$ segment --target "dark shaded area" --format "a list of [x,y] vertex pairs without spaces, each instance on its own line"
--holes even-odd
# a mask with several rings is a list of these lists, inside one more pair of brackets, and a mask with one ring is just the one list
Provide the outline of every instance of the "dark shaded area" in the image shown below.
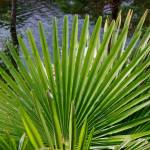
[[120,0],[112,0],[112,19],[116,20],[118,15],[120,3]]
[[[97,19],[99,15],[101,15],[105,18],[106,16],[110,16],[115,20],[119,10],[122,9],[122,18],[124,19],[129,9],[133,9],[134,11],[134,15],[132,19],[132,23],[130,28],[132,32],[137,24],[141,16],[144,12],[146,8],[150,8],[150,0],[143,0],[145,1],[137,0],[54,0],[28,0],[30,1],[24,0],[18,0],[17,11],[17,30],[19,34],[22,34],[28,27],[35,28],[32,30],[36,30],[35,26],[36,26],[38,21],[41,20],[45,26],[46,30],[50,30],[52,17],[55,16],[59,19],[62,20],[63,16],[67,14],[67,16],[68,14],[71,21],[72,17],[72,14],[79,14],[79,19],[82,23],[82,21],[86,13],[90,15],[91,22],[92,26]],[[15,21],[11,19],[11,4],[9,0],[0,0],[0,45],[0,49],[3,45],[1,44],[2,42],[4,43],[7,38],[10,37],[10,30],[14,36],[14,44],[17,44],[15,32],[15,27],[13,24],[10,29],[10,23],[11,21],[15,23]],[[150,16],[149,14],[145,23],[144,28],[146,28],[150,23]],[[59,24],[59,28],[61,28],[61,24]],[[37,36],[37,32],[35,36],[36,38]],[[79,24],[79,28],[81,28],[80,26]]]
[[10,25],[11,23],[10,29],[12,41],[13,45],[16,46],[18,45],[17,35],[16,26],[16,22],[17,8],[17,0],[12,0],[11,5],[11,21]]

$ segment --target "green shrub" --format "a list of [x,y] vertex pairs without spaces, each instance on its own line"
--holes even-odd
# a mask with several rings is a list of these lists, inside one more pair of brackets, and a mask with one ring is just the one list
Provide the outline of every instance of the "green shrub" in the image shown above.
[[[71,37],[69,39],[68,17],[64,17],[62,46],[61,49],[58,43],[57,19],[53,21],[53,60],[52,62],[42,23],[39,23],[39,32],[41,45],[44,58],[40,58],[31,30],[27,30],[27,36],[32,52],[31,54],[20,35],[18,38],[20,48],[24,57],[21,59],[10,44],[8,45],[12,56],[16,62],[18,68],[15,68],[9,59],[5,54],[1,53],[0,56],[12,76],[9,76],[4,69],[0,68],[0,73],[3,79],[0,82],[0,129],[1,137],[0,149],[16,149],[6,143],[14,143],[17,145],[22,134],[26,132],[30,142],[26,143],[23,149],[68,149],[73,150],[96,149],[138,149],[149,149],[149,145],[148,141],[150,137],[150,113],[149,109],[150,101],[150,72],[149,68],[150,64],[150,59],[149,55],[150,51],[150,27],[143,36],[142,32],[142,28],[147,12],[142,17],[130,41],[128,39],[129,26],[133,11],[129,11],[123,27],[120,29],[121,21],[121,14],[119,14],[117,20],[110,23],[112,24],[105,23],[103,38],[100,38],[102,19],[103,18],[99,17],[91,36],[88,31],[89,21],[89,16],[85,17],[84,23],[80,39],[78,39],[78,18],[76,15],[73,20]],[[8,140],[7,135],[11,136]],[[11,138],[16,139],[12,142]]]

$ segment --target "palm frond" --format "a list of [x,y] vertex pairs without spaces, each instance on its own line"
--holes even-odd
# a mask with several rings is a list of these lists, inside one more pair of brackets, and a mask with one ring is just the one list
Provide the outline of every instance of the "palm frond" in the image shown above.
[[[133,12],[130,10],[128,14],[123,27],[121,25],[121,11],[116,21],[113,21],[109,24],[106,20],[103,35],[101,35],[102,25],[102,17],[98,18],[95,27],[91,36],[89,36],[89,16],[85,17],[80,39],[78,39],[78,16],[76,15],[73,20],[71,36],[69,38],[68,19],[67,15],[64,18],[62,44],[61,48],[58,41],[57,18],[53,19],[53,62],[51,59],[50,51],[46,40],[44,28],[41,22],[39,22],[39,33],[43,58],[41,58],[32,33],[31,28],[26,32],[31,50],[31,52],[20,35],[18,39],[23,58],[20,58],[11,44],[8,45],[12,56],[17,65],[17,68],[12,64],[10,59],[3,53],[0,53],[0,57],[6,66],[8,71],[0,67],[0,74],[3,80],[0,80],[0,134],[14,136],[18,139],[22,136],[22,133],[26,132],[30,141],[34,148],[67,149],[93,149],[97,148],[106,149],[120,149],[124,147],[126,149],[148,149],[149,145],[148,141],[150,136],[150,114],[149,110],[150,106],[150,73],[149,69],[150,65],[150,27],[144,34],[142,28],[147,14],[147,10],[139,22],[132,37],[128,38],[129,28]],[[10,146],[2,139],[3,150]],[[104,38],[100,39],[101,36]]]

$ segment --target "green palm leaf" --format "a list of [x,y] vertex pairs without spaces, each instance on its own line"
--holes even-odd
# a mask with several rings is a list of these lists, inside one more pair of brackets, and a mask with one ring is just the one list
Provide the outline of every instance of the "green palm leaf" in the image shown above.
[[73,20],[71,37],[69,37],[68,17],[64,16],[62,43],[62,48],[59,44],[58,40],[57,19],[53,19],[53,61],[52,61],[45,35],[44,27],[39,21],[39,34],[43,58],[41,58],[31,30],[26,31],[31,51],[27,47],[22,38],[18,35],[18,39],[23,58],[20,58],[11,44],[8,44],[12,56],[17,65],[16,69],[11,61],[4,53],[0,52],[0,57],[6,66],[6,70],[0,67],[0,74],[3,80],[0,80],[0,135],[1,133],[0,146],[1,149],[11,149],[6,138],[7,133],[11,138],[14,137],[16,142],[11,141],[12,147],[17,147],[17,143],[25,130],[29,139],[28,144],[24,143],[25,137],[21,138],[19,149],[32,149],[30,142],[36,150],[36,148],[41,149],[83,150],[92,149],[136,149],[143,149],[147,150],[149,148],[150,130],[150,114],[149,110],[150,106],[150,73],[149,69],[150,65],[150,27],[143,34],[142,28],[148,11],[143,15],[132,37],[128,38],[129,28],[133,12],[131,9],[128,13],[123,28],[121,25],[121,11],[116,21],[112,21],[109,25],[107,19],[104,28],[104,32],[101,36],[102,24],[102,17],[98,18],[95,27],[91,36],[89,36],[89,16],[86,16],[84,22],[80,38],[78,40],[78,16],[76,15]]

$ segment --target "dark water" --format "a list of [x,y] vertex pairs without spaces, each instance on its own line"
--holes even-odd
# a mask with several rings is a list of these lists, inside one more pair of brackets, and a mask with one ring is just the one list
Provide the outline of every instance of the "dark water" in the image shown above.
[[[58,21],[58,31],[60,40],[61,42],[62,32],[62,27],[63,19],[64,15],[68,15],[69,22],[69,26],[71,29],[71,23],[73,18],[73,14],[71,13],[63,12],[65,11],[56,4],[51,4],[47,1],[42,0],[36,1],[38,0],[29,0],[31,1],[22,2],[24,1],[19,2],[18,6],[17,23],[17,32],[23,36],[26,42],[25,33],[25,31],[29,28],[31,28],[32,29],[38,45],[38,47],[40,47],[38,33],[38,29],[37,25],[39,20],[42,21],[45,28],[46,32],[47,39],[50,47],[52,47],[52,41],[51,37],[52,33],[52,21],[54,16],[57,17]],[[10,37],[10,33],[9,28],[10,28],[9,21],[10,10],[9,3],[4,3],[6,4],[2,6],[0,2],[1,7],[1,11],[2,13],[0,23],[0,47],[2,47],[6,40]],[[80,32],[83,22],[83,16],[82,18],[79,14],[79,30]],[[92,28],[93,26],[91,21],[91,23],[90,27],[92,31]]]
[[[17,32],[23,36],[26,41],[25,35],[25,31],[28,27],[32,29],[36,39],[37,43],[39,44],[38,40],[39,41],[37,29],[37,24],[40,19],[43,23],[46,31],[47,38],[49,42],[49,46],[52,47],[52,41],[51,37],[52,33],[51,27],[52,29],[52,20],[54,16],[57,17],[58,21],[59,38],[61,39],[62,33],[62,24],[64,15],[68,14],[69,20],[69,27],[71,27],[71,22],[73,18],[73,14],[79,14],[79,30],[80,32],[82,26],[84,17],[86,13],[90,14],[91,22],[90,26],[90,30],[91,32],[95,22],[95,21],[99,15],[104,15],[103,10],[104,5],[106,5],[104,1],[105,0],[89,0],[89,2],[84,0],[71,0],[73,1],[68,0],[62,1],[64,0],[60,0],[60,2],[50,4],[50,0],[19,0],[18,4],[17,23]],[[10,30],[9,32],[10,26],[9,24],[10,20],[10,4],[9,0],[0,0],[0,48],[2,48],[6,40],[9,39],[10,35]],[[137,22],[146,8],[150,8],[150,0],[125,0],[121,2],[121,6],[120,6],[123,10],[123,15],[124,17],[130,7],[134,10],[133,24],[132,24],[131,28],[134,28],[134,25],[138,23]],[[145,27],[150,25],[150,16],[149,16],[146,21]],[[40,47],[40,45],[37,46]]]

